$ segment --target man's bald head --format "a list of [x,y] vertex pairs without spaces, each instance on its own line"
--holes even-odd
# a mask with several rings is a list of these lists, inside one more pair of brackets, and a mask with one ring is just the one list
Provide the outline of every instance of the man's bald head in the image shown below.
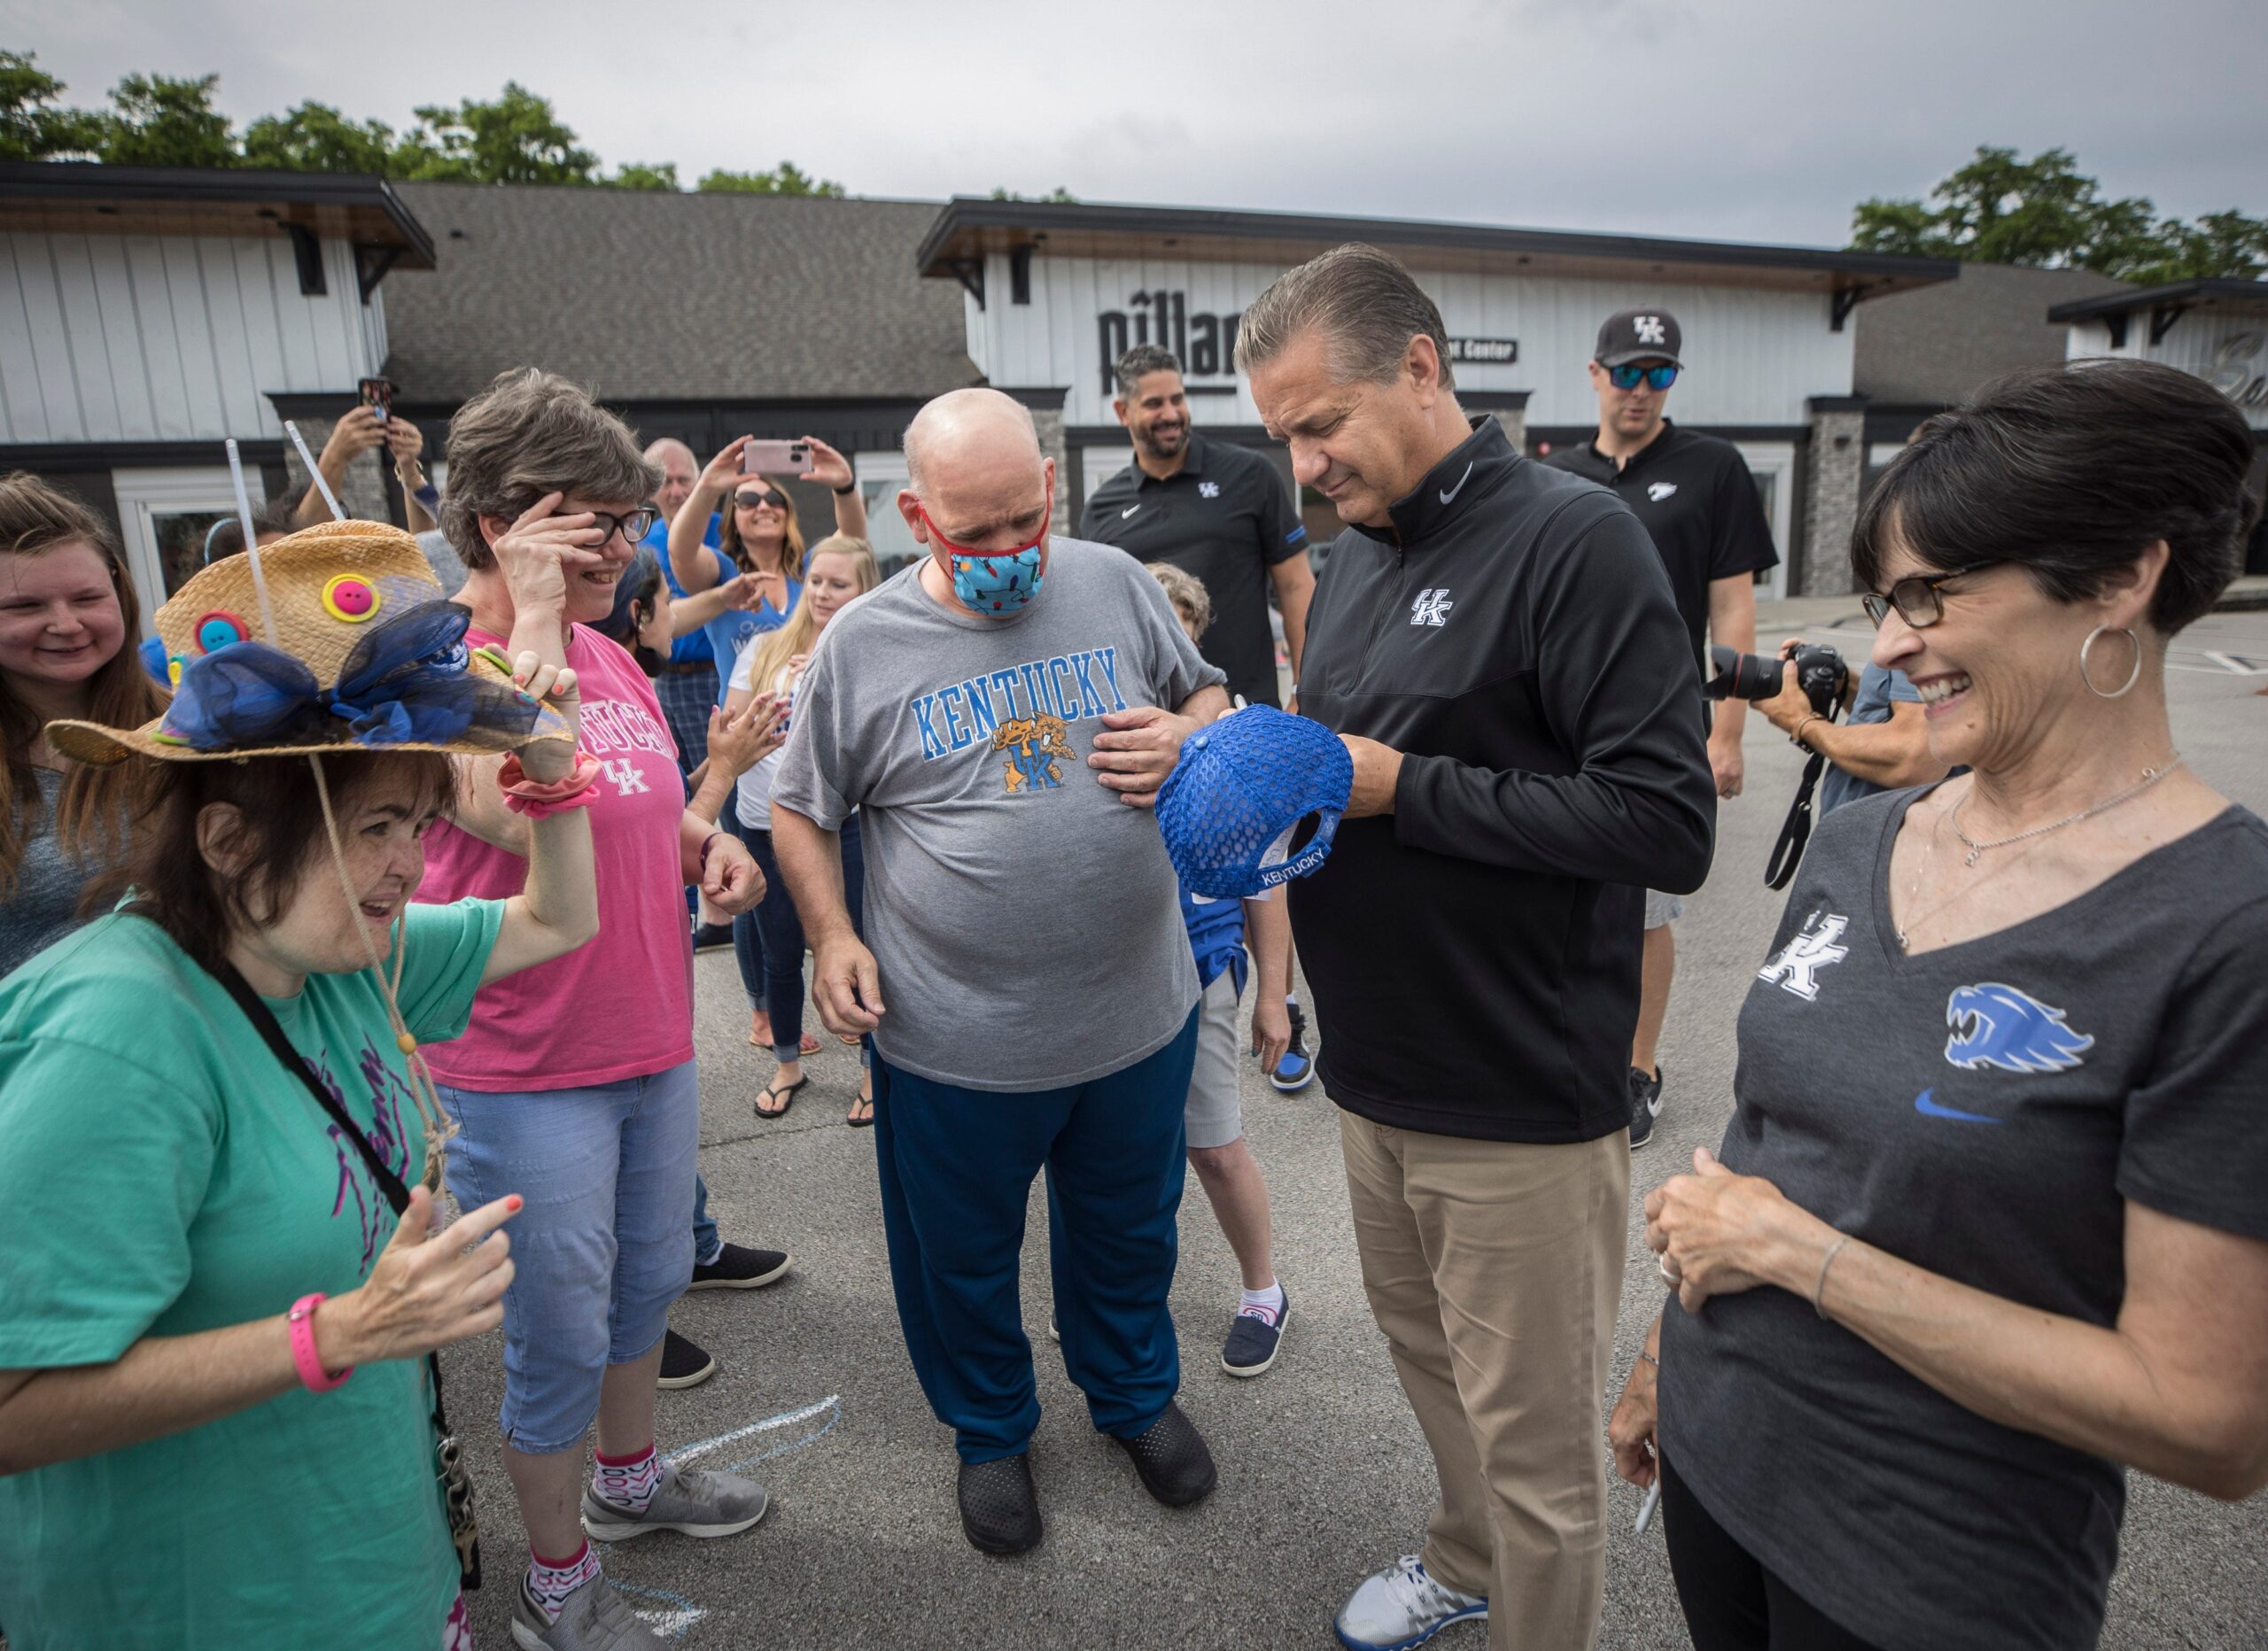
[[903,443],[912,492],[928,498],[921,478],[931,470],[942,476],[949,470],[970,465],[997,465],[1027,460],[1036,474],[1045,461],[1029,410],[998,390],[974,387],[947,392],[925,404],[909,425]]
[[652,500],[665,522],[672,520],[693,489],[699,471],[695,454],[687,444],[678,438],[664,437],[653,441],[644,450],[645,458],[662,470],[663,479]]

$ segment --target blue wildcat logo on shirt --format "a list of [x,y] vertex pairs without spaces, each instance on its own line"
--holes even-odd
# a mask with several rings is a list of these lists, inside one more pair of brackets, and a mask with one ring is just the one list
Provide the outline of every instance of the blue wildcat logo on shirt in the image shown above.
[[2064,1011],[2047,1005],[2017,988],[1996,982],[1956,988],[1949,996],[1946,1020],[1951,1031],[1945,1057],[1955,1067],[1972,1071],[1991,1067],[2020,1074],[2052,1073],[2077,1068],[2095,1040],[2068,1027]]

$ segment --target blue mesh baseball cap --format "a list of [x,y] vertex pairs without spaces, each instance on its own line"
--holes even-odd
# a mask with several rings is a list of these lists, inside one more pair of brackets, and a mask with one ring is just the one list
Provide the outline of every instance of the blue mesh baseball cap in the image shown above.
[[[1250,706],[1228,714],[1190,736],[1159,795],[1155,812],[1170,858],[1189,890],[1211,899],[1248,897],[1315,871],[1324,863],[1352,789],[1352,761],[1342,741],[1323,724],[1264,706]],[[1312,835],[1294,849],[1300,826],[1312,815],[1317,823]]]

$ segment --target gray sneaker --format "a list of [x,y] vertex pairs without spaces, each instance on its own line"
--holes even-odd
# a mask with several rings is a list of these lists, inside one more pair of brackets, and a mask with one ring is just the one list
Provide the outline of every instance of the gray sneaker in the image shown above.
[[582,1523],[590,1538],[602,1542],[620,1542],[656,1530],[670,1530],[702,1539],[735,1535],[755,1526],[768,1511],[768,1493],[753,1480],[732,1473],[679,1469],[664,1460],[661,1468],[661,1479],[650,1504],[641,1512],[615,1505],[600,1497],[594,1487],[586,1485],[581,1500]]
[[637,1617],[602,1572],[569,1594],[556,1621],[549,1621],[529,1594],[524,1575],[511,1624],[512,1641],[523,1651],[660,1651],[669,1643]]

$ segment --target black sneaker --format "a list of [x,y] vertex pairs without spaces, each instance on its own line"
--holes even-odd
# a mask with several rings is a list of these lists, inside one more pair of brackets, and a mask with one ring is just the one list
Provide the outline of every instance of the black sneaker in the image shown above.
[[726,1242],[713,1263],[695,1263],[687,1290],[722,1289],[743,1290],[765,1287],[785,1276],[793,1266],[792,1257],[784,1252],[742,1246]]
[[1037,1546],[1043,1536],[1043,1525],[1027,1453],[976,1464],[963,1463],[959,1468],[957,1496],[966,1537],[971,1545],[985,1554],[1005,1555],[1023,1553]]
[[1273,1364],[1288,1317],[1288,1293],[1286,1290],[1278,1308],[1272,1315],[1262,1307],[1247,1306],[1240,1308],[1231,1325],[1220,1359],[1223,1368],[1231,1377],[1250,1378],[1264,1374]]
[[1169,1507],[1188,1506],[1206,1497],[1218,1481],[1215,1462],[1200,1434],[1175,1401],[1169,1401],[1163,1413],[1146,1430],[1133,1438],[1115,1440],[1131,1458],[1146,1489],[1159,1501]]
[[731,946],[733,942],[733,931],[730,924],[701,923],[695,926],[693,939],[694,950],[697,952]]
[[703,1348],[673,1330],[666,1330],[662,1361],[657,1377],[657,1388],[667,1390],[682,1389],[697,1385],[712,1376],[718,1368],[714,1359]]
[[1278,1091],[1289,1094],[1302,1091],[1313,1080],[1315,1068],[1305,1045],[1307,1021],[1302,1009],[1296,1002],[1286,1004],[1290,1026],[1289,1043],[1269,1076],[1270,1083]]
[[1635,1151],[1644,1146],[1649,1141],[1662,1105],[1662,1090],[1666,1069],[1658,1064],[1655,1074],[1650,1078],[1635,1067],[1628,1071],[1628,1085],[1631,1105],[1629,1132],[1631,1150]]

